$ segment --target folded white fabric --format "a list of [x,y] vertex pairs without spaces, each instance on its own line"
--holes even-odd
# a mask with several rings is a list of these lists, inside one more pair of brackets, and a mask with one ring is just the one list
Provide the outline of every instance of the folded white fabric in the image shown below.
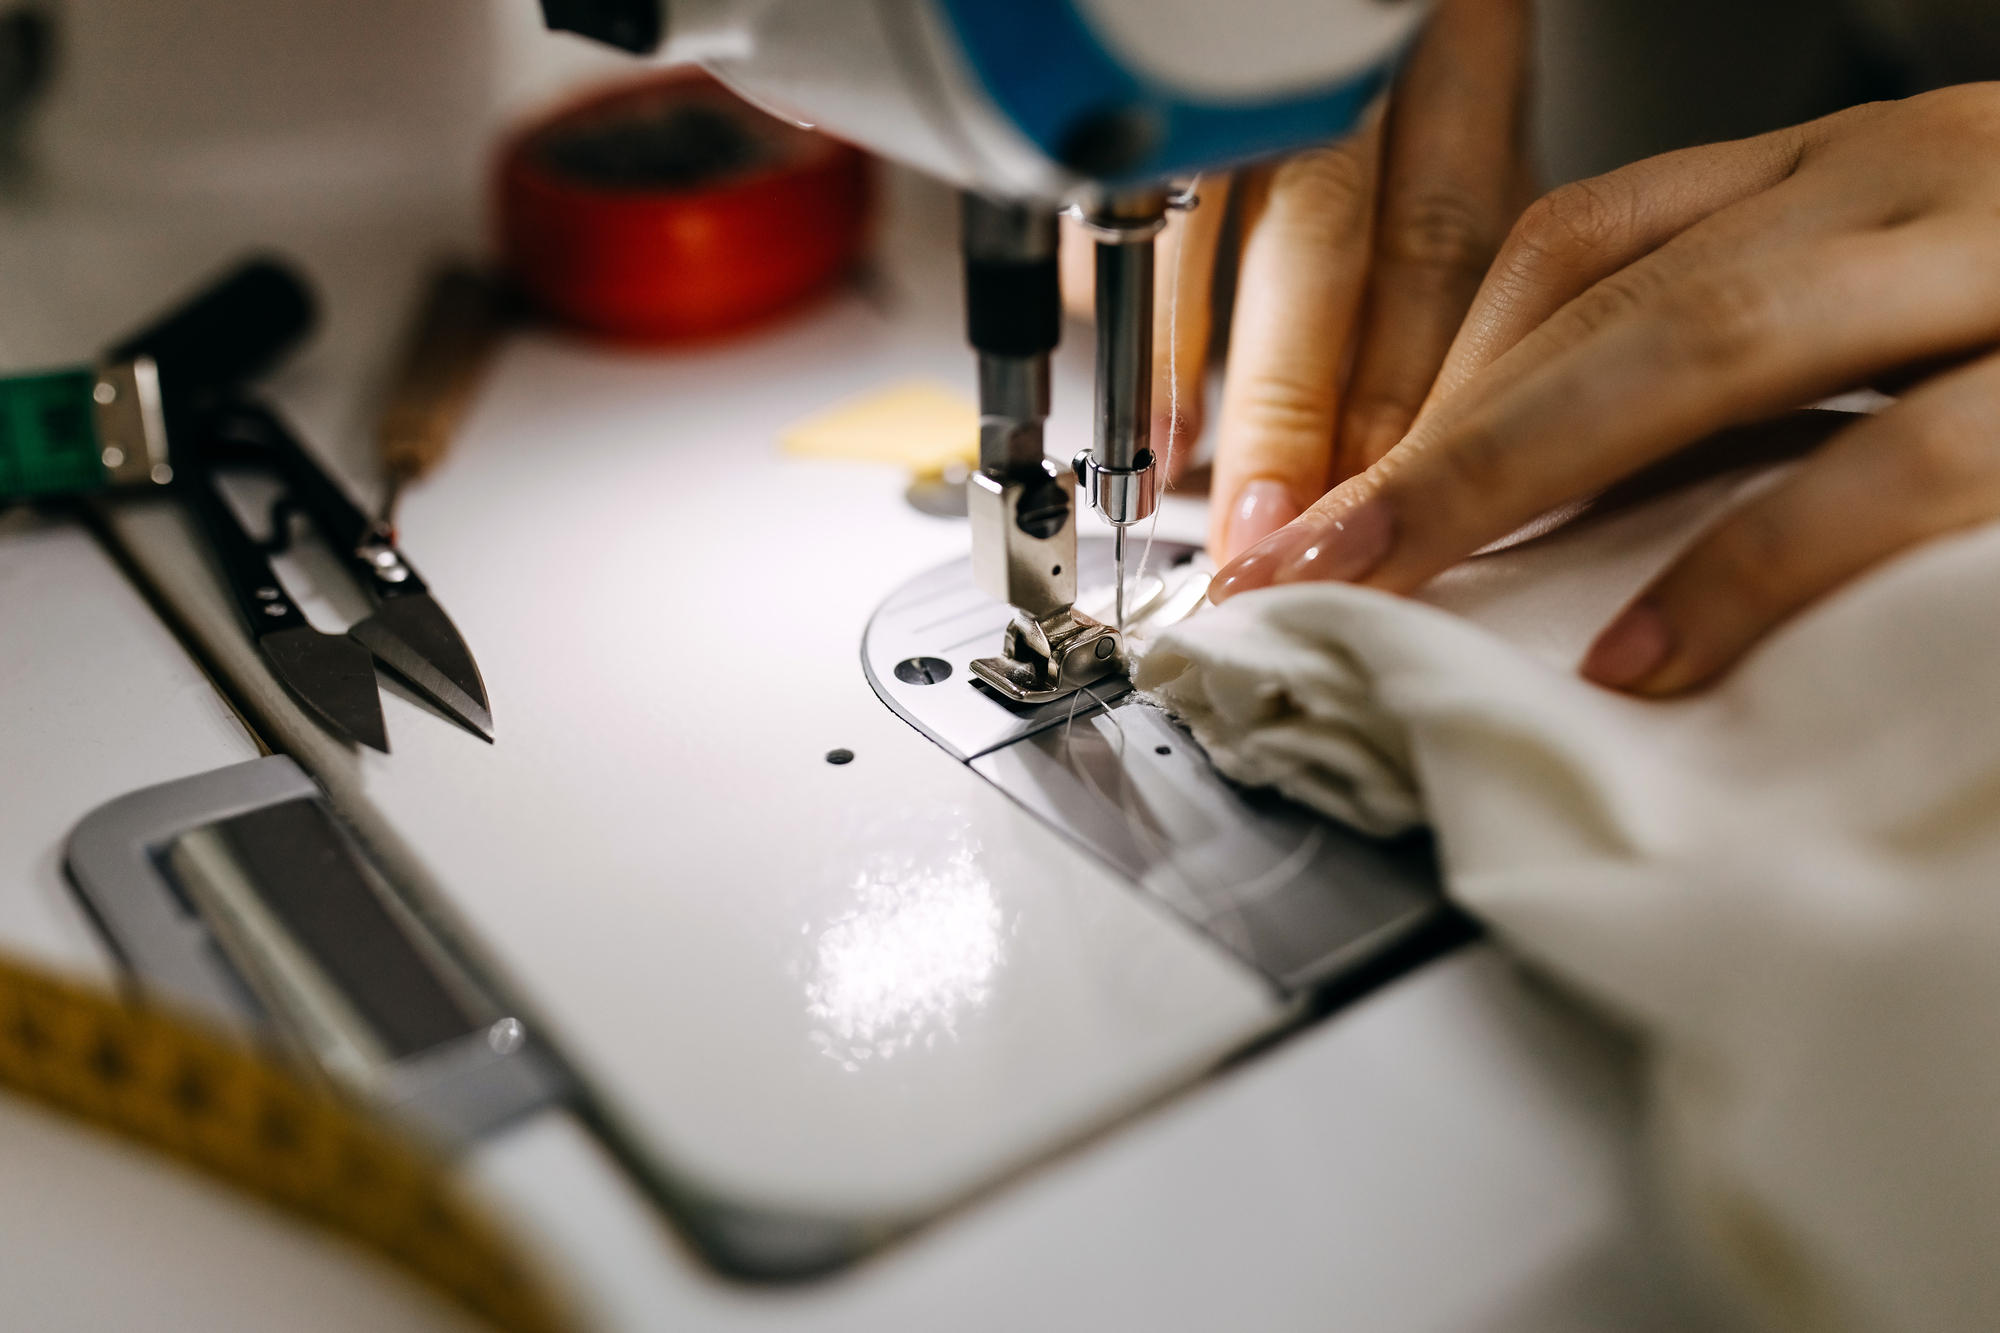
[[1713,691],[1684,701],[1645,703],[1590,686],[1573,673],[1587,639],[1741,484],[1715,483],[1640,512],[1469,565],[1439,583],[1425,604],[1340,585],[1296,585],[1243,595],[1166,633],[1143,662],[1138,683],[1187,721],[1224,771],[1381,833],[1426,819],[1436,831],[1452,894],[1514,946],[1646,1034],[1668,1180],[1686,1218],[1755,1308],[1779,1326],[1818,1329],[1992,1329],[2000,1313],[2000,525],[1936,542],[1877,571],[1776,633]]

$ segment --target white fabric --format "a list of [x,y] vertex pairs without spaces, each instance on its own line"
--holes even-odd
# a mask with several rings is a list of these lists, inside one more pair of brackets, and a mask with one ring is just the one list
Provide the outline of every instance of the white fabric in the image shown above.
[[1775,634],[1711,693],[1670,703],[1641,702],[1587,685],[1573,670],[1590,637],[1743,483],[1725,481],[1460,568],[1427,593],[1432,606],[1341,585],[1292,586],[1243,595],[1167,633],[1143,663],[1139,684],[1188,721],[1224,771],[1379,831],[1426,817],[1436,830],[1452,893],[1512,945],[1640,1029],[1647,1036],[1666,1175],[1685,1218],[1753,1306],[1779,1328],[1960,1330],[2000,1326],[2000,525],[1936,542],[1877,571]]

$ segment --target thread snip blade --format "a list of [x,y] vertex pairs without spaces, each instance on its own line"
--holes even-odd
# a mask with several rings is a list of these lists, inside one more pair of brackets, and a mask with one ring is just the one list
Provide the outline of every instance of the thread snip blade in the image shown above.
[[320,723],[341,740],[361,743],[386,754],[390,750],[371,656],[361,646],[342,636],[322,633],[307,626],[283,630],[261,637],[259,644],[278,679]]
[[488,742],[494,739],[493,721],[483,681],[471,653],[448,616],[429,594],[420,594],[386,599],[374,614],[349,628],[350,637],[399,675],[430,702]]

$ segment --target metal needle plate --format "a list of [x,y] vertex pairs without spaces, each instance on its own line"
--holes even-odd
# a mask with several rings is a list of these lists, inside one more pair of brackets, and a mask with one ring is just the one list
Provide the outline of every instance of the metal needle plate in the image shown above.
[[[970,661],[997,653],[1012,611],[975,587],[969,558],[919,576],[893,594],[875,613],[864,635],[863,664],[872,686],[891,708],[960,760],[967,760],[1090,710],[1128,691],[1130,686],[1121,674],[1090,685],[1088,691],[1042,705],[1016,705],[974,681]],[[1078,543],[1079,606],[1095,616],[1102,601],[1107,614],[1114,583],[1110,541],[1092,538]],[[1134,619],[1159,599],[1167,584],[1151,572],[1128,587],[1128,611]],[[1149,563],[1153,571],[1187,564],[1197,550],[1179,543],[1156,542]],[[930,685],[949,681],[947,688],[933,691]]]
[[[1368,838],[1267,792],[1243,791],[1219,776],[1196,741],[1119,677],[1039,708],[1014,707],[967,677],[968,660],[993,653],[1010,613],[974,587],[969,560],[920,575],[889,598],[871,619],[862,654],[870,683],[893,710],[1034,814],[1259,971],[1283,994],[1306,994],[1368,976],[1405,946],[1459,920],[1444,900],[1431,842],[1424,834],[1385,843]],[[1167,576],[1136,578],[1128,590],[1128,614],[1138,635],[1149,615],[1170,624],[1200,602],[1206,583],[1189,567],[1194,548],[1158,543],[1148,564]],[[1111,542],[1079,543],[1080,605],[1112,593]]]
[[1199,745],[1153,704],[1130,694],[1109,707],[980,756],[972,768],[1289,992],[1310,990],[1429,924],[1442,906],[1435,862],[1428,838],[1375,841],[1268,793],[1245,792],[1217,774]]

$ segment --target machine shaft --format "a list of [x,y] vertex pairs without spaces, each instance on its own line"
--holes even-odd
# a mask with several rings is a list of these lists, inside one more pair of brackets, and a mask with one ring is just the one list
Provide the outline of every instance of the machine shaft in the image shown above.
[[[1140,239],[1112,242],[1100,240],[1096,246],[1096,413],[1092,457],[1098,469],[1111,474],[1133,470],[1149,449],[1151,426],[1155,244],[1150,236]],[[1107,517],[1118,523],[1118,513],[1107,511]]]
[[1045,458],[1044,427],[1050,400],[1049,355],[1061,336],[1060,294],[1056,266],[1057,223],[1053,207],[1026,201],[994,201],[969,193],[962,200],[968,338],[978,354],[980,402],[980,470],[969,482],[968,503],[974,529],[975,565],[981,586],[997,599],[1040,619],[1067,609],[1076,597],[1075,525],[1071,511],[1074,483]]
[[1049,355],[1060,337],[1061,313],[1056,261],[1057,216],[1053,205],[1028,201],[996,201],[968,193],[962,202],[968,339],[979,354],[980,416],[980,469],[968,479],[968,514],[972,528],[974,578],[979,587],[1016,610],[998,656],[973,660],[971,670],[988,686],[1017,703],[1041,703],[1062,697],[1118,669],[1119,638],[1111,629],[1073,610],[1077,592],[1076,475],[1045,458],[1044,423],[1049,411]]
[[1157,480],[1151,448],[1152,416],[1155,238],[1163,226],[1167,197],[1156,189],[1109,195],[1083,220],[1097,240],[1095,301],[1097,322],[1095,424],[1091,453],[1078,466],[1091,503],[1114,527],[1116,629],[1124,631],[1125,528],[1151,515],[1157,504]]

